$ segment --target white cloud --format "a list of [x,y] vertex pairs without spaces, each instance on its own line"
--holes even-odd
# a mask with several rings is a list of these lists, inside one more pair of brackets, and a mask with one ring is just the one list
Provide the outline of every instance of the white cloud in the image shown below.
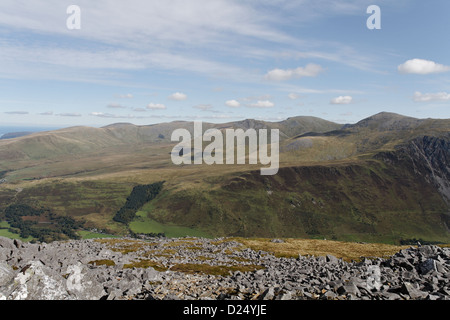
[[332,104],[350,104],[353,100],[354,99],[350,96],[341,96],[334,98],[329,102]]
[[420,102],[439,101],[450,101],[450,93],[445,92],[431,93],[427,93],[423,94],[420,92],[415,92],[413,98],[414,102]]
[[240,107],[240,102],[239,102],[236,100],[229,100],[225,102],[226,106],[233,108],[236,108]]
[[149,103],[146,108],[148,109],[155,110],[164,110],[168,108],[163,104],[161,104]]
[[90,115],[100,117],[109,118],[116,117],[112,114],[100,112],[91,112]]
[[450,72],[450,66],[446,66],[441,64],[439,64],[433,61],[421,59],[413,59],[408,61],[398,66],[398,72],[405,74],[423,74],[421,75],[429,74],[446,72]]
[[310,63],[304,67],[299,67],[295,69],[274,69],[268,72],[265,76],[265,80],[276,81],[283,81],[288,80],[292,78],[310,77],[314,77],[325,70],[319,65]]
[[289,99],[294,100],[298,99],[298,98],[301,96],[295,93],[289,93],[288,95]]
[[274,107],[274,103],[268,100],[260,100],[255,103],[249,104],[246,106],[253,108],[270,108]]
[[[48,37],[55,37],[55,46],[47,47],[46,42],[32,41],[22,46],[19,41],[5,40],[1,46],[0,59],[6,63],[0,65],[0,76],[11,78],[43,78],[86,82],[122,84],[125,80],[128,86],[135,80],[125,73],[137,70],[154,70],[185,71],[231,79],[241,82],[259,82],[262,76],[245,64],[239,64],[220,59],[223,55],[230,54],[241,59],[273,59],[274,51],[270,49],[276,44],[282,52],[298,53],[299,48],[310,54],[304,59],[324,59],[346,64],[373,66],[372,60],[341,43],[334,43],[305,41],[281,28],[279,23],[281,19],[315,16],[313,12],[328,15],[335,9],[341,12],[335,1],[325,0],[329,5],[319,1],[304,0],[300,1],[279,0],[260,5],[259,1],[217,0],[213,1],[193,0],[148,1],[134,0],[123,2],[76,0],[82,11],[82,29],[73,32],[65,28],[64,15],[67,4],[58,0],[33,1],[15,0],[1,0],[0,5],[0,22],[6,31],[18,30],[31,37],[34,33]],[[62,45],[56,44],[61,36],[68,40]],[[132,94],[122,94],[120,98],[131,98]],[[360,6],[353,3],[351,12]],[[279,78],[276,70],[271,77]],[[75,46],[68,45],[73,38]],[[291,70],[295,74],[302,69]],[[329,8],[326,14],[322,7]],[[152,28],[147,28],[149,20]],[[240,47],[236,51],[236,42]],[[345,12],[349,11],[346,3]],[[338,0],[345,3],[349,0]],[[113,76],[110,69],[115,71]],[[281,78],[287,77],[282,73]]]
[[137,118],[132,115],[127,115],[125,116],[108,113],[98,112],[92,112],[89,115],[98,117],[103,118],[120,118],[130,119]]
[[38,115],[49,116],[49,115],[53,115],[53,112],[51,111],[46,112],[38,113]]
[[169,96],[169,99],[172,100],[178,101],[182,101],[187,99],[187,95],[183,93],[177,92]]

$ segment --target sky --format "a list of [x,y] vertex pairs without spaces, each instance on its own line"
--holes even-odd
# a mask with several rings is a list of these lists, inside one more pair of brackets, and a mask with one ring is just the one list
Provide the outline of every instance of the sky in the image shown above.
[[[418,118],[450,118],[450,1],[446,0],[211,0],[95,0],[1,0],[0,5],[0,125],[65,126],[85,125],[100,126],[121,122],[143,125],[180,120],[194,120],[221,123],[246,119],[279,121],[296,116],[313,116],[340,123],[353,123],[382,111],[393,112]],[[379,6],[379,17],[367,9],[372,5]],[[380,28],[369,28],[368,24],[378,23]]]

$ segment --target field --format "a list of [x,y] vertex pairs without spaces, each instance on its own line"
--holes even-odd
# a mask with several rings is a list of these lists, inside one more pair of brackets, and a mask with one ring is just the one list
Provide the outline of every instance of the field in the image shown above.
[[[130,228],[133,232],[141,234],[159,233],[163,233],[167,237],[175,238],[180,237],[207,237],[205,238],[212,237],[206,233],[196,229],[186,227],[160,223],[148,217],[148,211],[138,211],[136,214],[137,218],[130,223]],[[143,210],[147,210],[144,207]]]

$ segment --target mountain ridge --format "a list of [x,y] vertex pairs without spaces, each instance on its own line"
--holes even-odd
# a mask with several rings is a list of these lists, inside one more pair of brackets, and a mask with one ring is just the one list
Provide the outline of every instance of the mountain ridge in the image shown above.
[[[339,240],[397,242],[414,238],[450,242],[449,167],[450,119],[418,119],[397,114],[382,112],[350,125],[343,125],[312,117],[293,117],[279,122],[269,122],[251,119],[218,124],[203,122],[203,130],[211,128],[280,129],[280,170],[274,177],[261,177],[258,169],[251,165],[174,165],[170,159],[170,151],[177,142],[170,141],[171,132],[178,127],[193,131],[193,122],[173,122],[143,126],[124,123],[113,124],[101,128],[75,127],[8,140],[0,141],[0,172],[3,172],[0,194],[0,212],[11,204],[23,204],[33,207],[43,207],[53,211],[58,216],[66,216],[85,222],[86,226],[104,229],[116,234],[139,233],[165,233],[179,236],[185,235],[289,237],[322,237]],[[166,181],[160,194],[136,212],[136,218],[127,225],[113,222],[113,217],[123,205],[135,185],[148,185],[162,180]]]

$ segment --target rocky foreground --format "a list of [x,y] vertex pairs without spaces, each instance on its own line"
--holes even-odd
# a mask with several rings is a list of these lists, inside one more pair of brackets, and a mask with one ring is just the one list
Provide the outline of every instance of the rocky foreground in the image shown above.
[[102,299],[135,300],[139,299],[160,300],[306,300],[316,299],[351,300],[450,300],[450,249],[426,245],[402,250],[389,258],[366,258],[358,262],[347,262],[330,255],[324,256],[300,256],[296,258],[280,258],[266,252],[248,249],[238,242],[226,239],[172,239],[158,238],[147,240],[116,239],[102,240],[80,240],[32,244],[0,237],[0,300],[98,300]]

